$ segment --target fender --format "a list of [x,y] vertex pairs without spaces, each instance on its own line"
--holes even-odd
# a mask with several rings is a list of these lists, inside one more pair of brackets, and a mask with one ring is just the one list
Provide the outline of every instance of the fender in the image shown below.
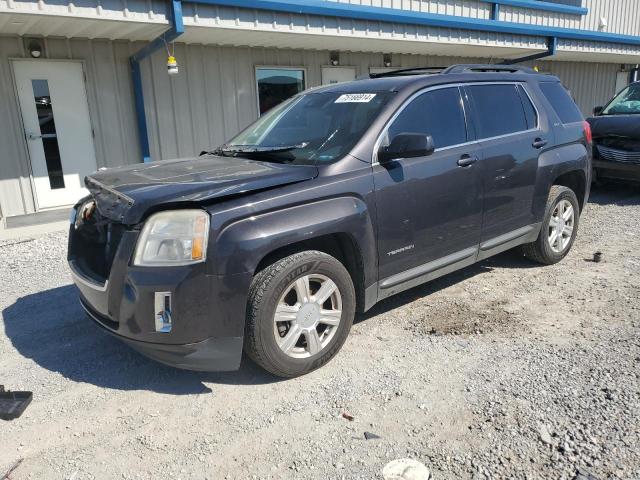
[[214,242],[213,257],[217,274],[222,276],[254,272],[261,260],[270,253],[288,245],[332,234],[343,233],[350,235],[357,245],[362,256],[365,286],[373,284],[377,279],[377,258],[373,223],[366,202],[354,196],[325,199],[311,203],[289,207],[244,218],[230,224],[223,229]]
[[541,154],[539,158],[538,178],[536,183],[536,187],[533,210],[535,216],[539,218],[543,215],[549,191],[555,180],[562,175],[572,171],[581,171],[584,173],[586,182],[584,203],[585,205],[589,191],[591,171],[591,158],[589,152],[583,143],[571,143],[547,151]]

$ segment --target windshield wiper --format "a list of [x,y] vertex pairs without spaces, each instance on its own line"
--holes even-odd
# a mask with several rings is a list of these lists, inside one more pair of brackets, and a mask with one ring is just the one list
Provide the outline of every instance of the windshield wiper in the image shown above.
[[278,146],[243,145],[238,145],[230,146],[224,145],[215,150],[213,153],[219,155],[227,156],[237,154],[265,154],[286,152],[306,147],[309,142],[302,142],[304,143],[294,145]]

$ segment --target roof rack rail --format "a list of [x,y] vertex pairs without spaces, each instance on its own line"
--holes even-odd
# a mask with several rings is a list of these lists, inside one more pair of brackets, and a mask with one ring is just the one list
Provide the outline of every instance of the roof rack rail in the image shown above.
[[398,76],[418,75],[427,74],[434,74],[441,73],[448,67],[414,67],[410,68],[400,69],[386,72],[378,73],[370,73],[367,78],[380,78]]
[[539,73],[530,67],[515,65],[507,65],[485,64],[460,64],[458,65],[453,65],[443,70],[441,73],[445,74],[479,72],[506,72],[515,73],[519,72],[532,74]]

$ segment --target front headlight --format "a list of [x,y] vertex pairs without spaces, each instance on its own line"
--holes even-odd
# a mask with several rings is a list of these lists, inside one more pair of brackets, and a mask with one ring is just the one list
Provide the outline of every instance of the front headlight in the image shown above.
[[205,261],[209,231],[209,215],[203,210],[175,210],[156,213],[149,217],[145,224],[138,241],[134,258],[134,265],[141,266],[172,266],[193,264]]

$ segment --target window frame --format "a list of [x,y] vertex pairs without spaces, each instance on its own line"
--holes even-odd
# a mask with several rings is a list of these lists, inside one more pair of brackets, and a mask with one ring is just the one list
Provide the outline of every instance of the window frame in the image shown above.
[[301,66],[291,66],[269,65],[254,65],[254,79],[255,97],[257,112],[257,118],[261,118],[260,108],[259,85],[257,74],[259,70],[269,70],[267,69],[276,70],[286,70],[303,71],[303,89],[295,95],[297,95],[303,92],[308,89],[308,76],[307,67]]
[[[475,144],[483,141],[497,139],[527,133],[531,133],[540,130],[540,112],[531,94],[526,87],[526,82],[518,81],[479,81],[477,82],[463,82],[448,84],[437,85],[424,88],[415,92],[408,98],[401,105],[387,121],[378,136],[373,149],[371,162],[372,166],[379,165],[377,155],[382,142],[387,134],[390,127],[397,118],[404,110],[410,102],[421,95],[434,90],[457,87],[460,93],[467,134],[468,141],[462,143],[434,149],[434,153],[464,146]],[[534,108],[536,115],[536,127],[531,129],[524,130],[487,138],[478,138],[475,126],[470,121],[470,113],[467,109],[472,107],[467,96],[466,86],[481,85],[520,85]],[[476,137],[470,141],[471,136]]]

